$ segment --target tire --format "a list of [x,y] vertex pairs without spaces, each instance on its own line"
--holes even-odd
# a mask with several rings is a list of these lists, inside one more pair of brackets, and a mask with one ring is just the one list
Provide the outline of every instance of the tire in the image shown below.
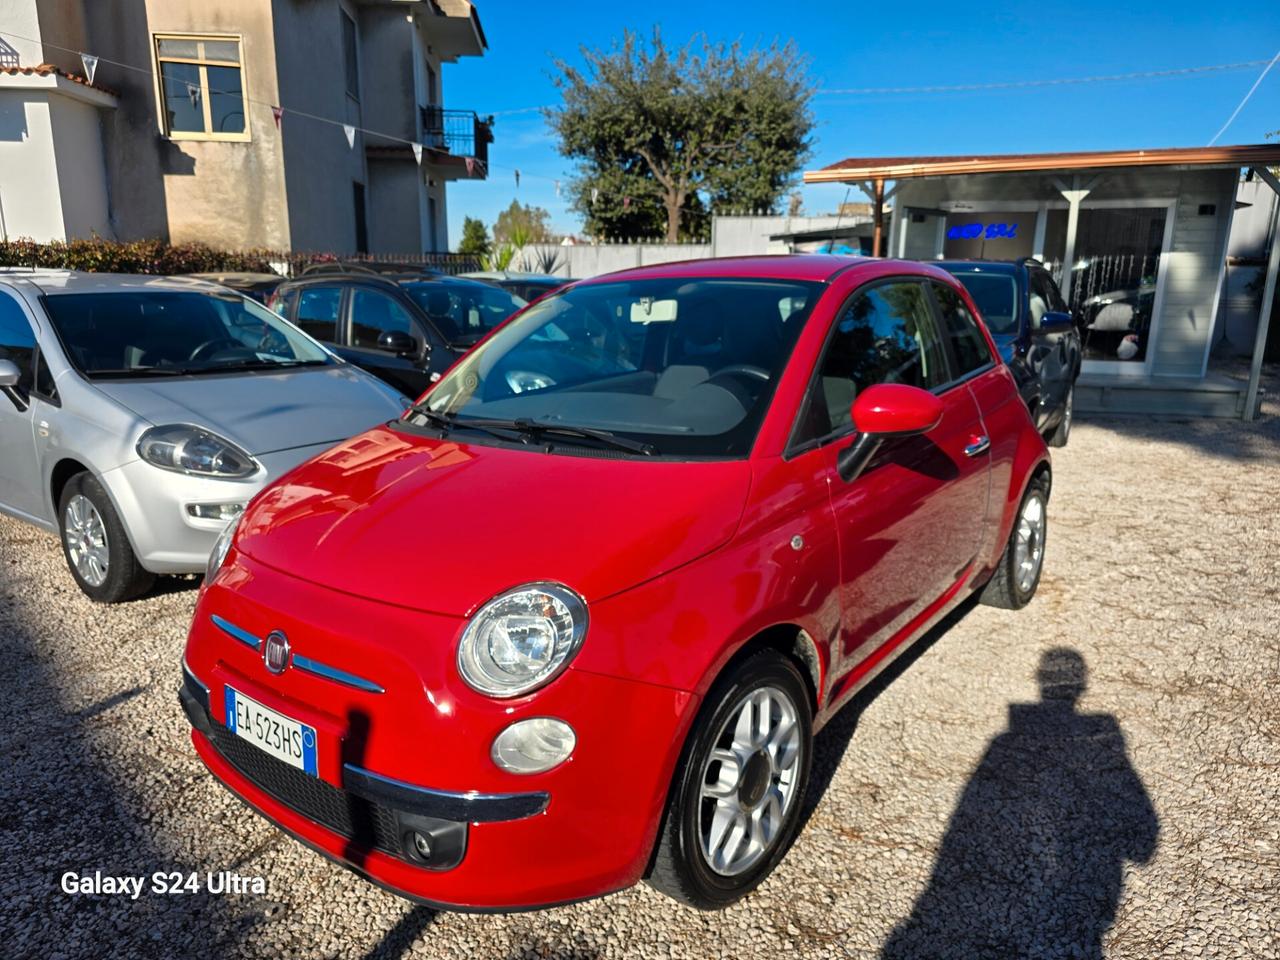
[[90,473],[82,472],[72,477],[64,487],[59,501],[58,518],[64,556],[71,574],[82,591],[96,602],[114,603],[132,599],[146,592],[154,582],[155,576],[140,565],[133,551],[119,516],[101,483]]
[[[992,606],[1007,609],[1021,609],[1032,599],[1038,587],[1042,572],[1047,530],[1048,483],[1043,475],[1035,478],[1030,484],[1019,506],[1010,535],[995,572],[981,592],[980,602]],[[1022,566],[1027,558],[1033,558],[1034,569],[1027,571]],[[1020,537],[1024,538],[1029,553],[1019,550]]]
[[[797,830],[812,759],[812,714],[809,688],[794,663],[773,650],[757,652],[731,668],[715,683],[696,719],[675,774],[648,881],[657,890],[681,902],[702,909],[721,909],[744,897],[770,874],[791,844]],[[737,736],[742,729],[737,719],[746,711],[756,719],[766,703],[773,732],[760,743],[752,730],[750,753],[742,749],[748,738]],[[704,792],[704,784],[723,796],[719,799]],[[735,759],[733,768],[723,757],[746,757],[746,763]],[[709,856],[705,851],[712,837],[719,837]],[[771,741],[780,749],[766,749]]]
[[1063,407],[1062,417],[1052,433],[1046,438],[1049,447],[1060,448],[1067,446],[1073,419],[1074,401],[1074,381],[1069,386]]

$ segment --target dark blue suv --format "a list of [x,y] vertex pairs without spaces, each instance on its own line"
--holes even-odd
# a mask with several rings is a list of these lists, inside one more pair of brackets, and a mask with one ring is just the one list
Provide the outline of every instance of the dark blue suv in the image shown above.
[[1067,443],[1072,421],[1075,382],[1080,373],[1082,356],[1081,340],[1074,319],[1053,278],[1038,260],[1030,259],[1019,261],[941,261],[938,265],[953,274],[967,289],[1015,378],[1036,425],[1051,446],[1062,447]]

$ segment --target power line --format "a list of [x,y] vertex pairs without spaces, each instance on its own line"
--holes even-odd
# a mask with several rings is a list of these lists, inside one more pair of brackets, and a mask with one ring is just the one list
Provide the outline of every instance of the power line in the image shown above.
[[1280,58],[1280,51],[1277,52],[1262,71],[1249,90],[1223,125],[1209,142],[1209,146],[1214,145],[1221,136],[1234,121],[1267,74]]
[[1250,68],[1268,63],[1267,59],[1229,63],[1176,68],[1172,69],[1080,77],[1011,81],[950,85],[936,85],[908,87],[852,88],[815,89],[815,95],[845,95],[868,96],[945,93],[1011,89],[1126,81],[1146,79],[1162,79]]

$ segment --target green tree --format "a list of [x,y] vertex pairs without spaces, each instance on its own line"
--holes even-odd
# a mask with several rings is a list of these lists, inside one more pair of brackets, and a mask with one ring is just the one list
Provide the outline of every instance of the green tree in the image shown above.
[[457,249],[457,253],[477,256],[483,256],[489,253],[491,245],[487,229],[482,221],[468,216],[464,217],[461,240]]
[[[509,242],[521,246],[528,243],[542,243],[553,239],[550,223],[550,213],[546,209],[530,205],[523,205],[514,199],[510,206],[499,214],[493,229],[494,242]],[[518,237],[522,242],[516,243]]]
[[709,235],[709,208],[723,206],[747,209],[776,209],[810,149],[813,122],[809,107],[812,86],[807,77],[807,62],[792,42],[749,50],[696,37],[679,50],[668,50],[657,28],[647,46],[630,30],[607,51],[583,48],[584,69],[557,60],[555,80],[564,104],[547,112],[548,122],[560,139],[560,153],[578,161],[580,171],[570,186],[575,208],[586,217],[588,231],[599,236],[703,238]]

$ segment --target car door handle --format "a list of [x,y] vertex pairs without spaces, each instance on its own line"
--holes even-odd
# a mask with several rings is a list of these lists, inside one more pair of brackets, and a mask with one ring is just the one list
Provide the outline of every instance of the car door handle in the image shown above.
[[970,437],[970,442],[964,449],[964,454],[968,457],[972,458],[980,455],[988,450],[990,446],[990,442],[989,437],[984,435],[980,436],[975,436]]

